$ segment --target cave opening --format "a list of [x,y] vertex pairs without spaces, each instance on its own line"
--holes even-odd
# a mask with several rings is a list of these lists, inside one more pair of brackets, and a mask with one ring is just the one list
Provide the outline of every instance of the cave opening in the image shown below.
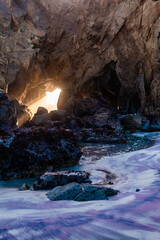
[[57,105],[61,91],[61,89],[57,88],[54,91],[50,92],[51,91],[46,91],[45,96],[44,96],[36,101],[33,102],[35,103],[29,104],[28,103],[28,107],[32,113],[33,114],[35,114],[36,113],[38,108],[41,107],[43,107],[47,109],[48,111],[49,112],[53,110],[57,110]]
[[121,87],[121,83],[118,77],[116,70],[116,62],[112,61],[106,65],[101,71],[101,72],[97,74],[99,75],[89,80],[83,85],[81,89],[81,93],[82,97],[89,97],[98,98],[103,104],[116,111],[118,111],[120,108],[120,101]]
[[93,78],[84,83],[80,90],[79,96],[80,94],[82,98],[90,98],[90,97],[99,99],[101,101],[102,105],[110,109],[115,112],[122,114],[133,114],[138,112],[139,110],[140,104],[140,100],[138,92],[125,87],[122,83],[117,73],[116,64],[118,64],[114,61],[111,61],[111,62],[104,66],[104,68]]

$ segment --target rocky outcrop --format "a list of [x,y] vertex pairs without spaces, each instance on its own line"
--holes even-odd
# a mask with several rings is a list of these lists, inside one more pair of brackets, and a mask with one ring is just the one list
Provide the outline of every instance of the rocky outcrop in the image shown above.
[[54,170],[60,168],[71,166],[77,164],[79,160],[82,153],[72,132],[68,130],[49,130],[45,128],[31,128],[29,129],[21,129],[14,135],[8,136],[6,139],[5,137],[0,139],[0,176],[2,179],[19,178],[31,177],[38,176],[49,170]]
[[75,99],[94,96],[98,94],[110,106],[130,113],[144,110],[149,113],[158,114],[160,110],[159,82],[160,78],[160,18],[159,14],[160,10],[160,2],[151,0],[119,0],[115,1],[97,0],[94,1],[90,0],[72,0],[68,1],[62,0],[41,0],[37,1],[27,0],[22,1],[18,0],[7,1],[0,0],[0,50],[1,58],[0,87],[4,89],[9,85],[9,94],[19,100],[27,104],[31,101],[42,96],[46,90],[50,90],[59,87],[63,90],[59,102],[59,108],[73,108],[75,103]]
[[53,188],[58,186],[62,186],[69,183],[73,182],[82,183],[91,183],[91,181],[89,178],[89,173],[82,171],[59,171],[57,172],[47,172],[43,174],[43,175],[39,177],[33,185],[33,189],[35,190],[46,189],[53,189]]
[[57,129],[61,128],[62,129],[70,129],[73,133],[77,140],[82,142],[101,143],[114,143],[125,142],[125,136],[118,116],[110,110],[104,108],[100,108],[94,115],[90,115],[96,111],[90,112],[85,110],[88,106],[85,107],[81,109],[81,116],[77,116],[72,114],[68,111],[62,110],[57,110],[47,113],[45,109],[42,111],[37,111],[32,120],[25,124],[28,127],[35,126],[51,128]]
[[85,201],[98,200],[107,200],[108,198],[109,197],[117,195],[118,191],[111,188],[101,187],[93,185],[87,184],[70,183],[64,186],[59,186],[50,191],[46,194],[49,199],[53,201],[64,200]]

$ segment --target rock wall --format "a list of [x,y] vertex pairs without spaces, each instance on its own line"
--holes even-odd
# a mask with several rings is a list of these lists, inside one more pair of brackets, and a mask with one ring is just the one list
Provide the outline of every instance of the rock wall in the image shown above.
[[114,100],[118,106],[119,103],[122,109],[129,111],[135,108],[138,111],[145,111],[151,114],[160,113],[160,86],[159,82],[160,78],[160,1],[152,0],[69,0],[0,0],[0,52],[1,56],[0,65],[0,87],[4,89],[9,85],[9,94],[24,103],[28,103],[36,98],[43,95],[45,90],[50,90],[56,86],[62,88],[62,94],[59,103],[59,108],[66,108],[72,104],[77,97],[87,97],[100,92],[107,99],[115,99],[114,95],[118,97]]

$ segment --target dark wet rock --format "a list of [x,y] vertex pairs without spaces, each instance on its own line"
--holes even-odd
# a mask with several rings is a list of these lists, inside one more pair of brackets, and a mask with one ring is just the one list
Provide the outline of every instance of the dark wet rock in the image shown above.
[[100,127],[100,128],[104,127],[109,123],[107,122],[111,119],[112,113],[109,109],[103,108],[101,108],[94,114],[93,119],[93,125],[96,127]]
[[63,200],[74,200],[79,193],[81,193],[82,189],[82,186],[80,184],[76,183],[70,183],[64,186],[59,186],[50,191],[46,194],[48,198],[52,201]]
[[139,113],[140,114],[133,114],[125,115],[120,118],[121,123],[125,131],[126,130],[130,130],[134,131],[138,130],[146,132],[155,131],[160,131],[160,122],[158,118],[154,115],[155,116],[149,116],[145,117],[145,116]]
[[73,183],[69,183],[68,185],[55,187],[54,189],[50,191],[46,194],[49,199],[53,201],[62,200],[69,200],[82,201],[101,200],[109,199],[107,198],[109,197],[117,195],[118,191],[111,188],[101,187],[89,184],[83,184]]
[[0,138],[0,178],[4,178],[2,176],[7,168],[10,166],[9,160],[9,156],[11,152],[10,153],[10,149],[7,145],[5,141],[3,142],[2,138],[1,140]]
[[34,115],[31,121],[27,122],[26,126],[30,127],[34,126],[38,127],[42,127],[44,126],[45,128],[46,124],[47,120],[48,122],[48,111],[47,109],[43,107],[39,107],[37,110],[37,111]]
[[98,99],[94,98],[78,98],[80,99],[76,99],[75,104],[74,111],[76,115],[81,116],[88,115],[92,115],[96,113],[98,109],[99,109],[104,106],[103,105]]
[[160,131],[160,124],[156,124],[154,125],[150,125],[150,131],[154,131],[152,132],[156,131]]
[[36,114],[38,115],[41,114],[48,113],[48,110],[47,109],[43,107],[39,107],[37,110]]
[[62,122],[58,121],[53,121],[55,122],[48,120],[47,120],[45,124],[45,127],[50,128],[59,129],[63,127]]
[[63,121],[64,119],[68,114],[69,113],[65,110],[55,110],[50,112],[48,117],[50,121]]
[[36,113],[33,118],[30,122],[30,125],[33,126],[38,126],[36,127],[41,126],[45,126],[46,123],[48,119],[48,113],[39,113],[41,114],[37,113]]
[[0,89],[0,100],[4,100],[7,99],[6,92],[4,90]]
[[25,183],[18,189],[21,191],[29,190],[30,188],[31,187],[27,184]]
[[73,182],[82,183],[91,183],[91,181],[89,178],[89,173],[82,171],[61,171],[57,172],[47,172],[45,173],[37,179],[37,180],[33,185],[33,189],[37,190],[44,189],[52,189],[57,186],[62,186],[69,183]]
[[76,116],[74,116],[70,115],[72,116],[67,116],[63,122],[63,127],[69,129],[75,130],[79,130],[85,128],[87,125],[85,121],[82,121],[84,120]]
[[10,159],[12,152],[10,148],[10,146],[14,138],[14,134],[10,134],[12,135],[7,135],[0,138],[0,178],[4,179],[3,177],[6,173],[6,169],[10,168]]
[[117,195],[118,191],[115,190],[111,188],[99,187],[100,186],[88,185],[86,184],[85,186],[83,183],[82,188],[83,188],[81,193],[76,196],[74,200],[79,201],[85,201],[98,200],[102,200],[109,199],[107,198],[113,196]]
[[11,129],[16,128],[17,119],[15,106],[14,101],[13,99],[8,96],[5,92],[6,91],[0,90],[0,127],[1,129],[6,131],[11,130]]
[[108,113],[102,113],[100,114],[96,114],[94,117],[94,125],[97,127],[105,127],[107,124],[107,120],[108,122],[109,117]]
[[10,133],[9,132],[2,129],[0,129],[0,137],[10,136]]
[[125,130],[145,130],[145,131],[149,130],[149,120],[145,117],[140,114],[130,114],[122,116],[120,120],[121,120],[121,123]]
[[38,128],[34,127],[29,129],[19,131],[11,141],[11,143],[7,146],[4,145],[4,142],[0,145],[2,149],[0,150],[0,154],[2,154],[1,162],[0,167],[1,174],[3,179],[16,178],[28,177],[32,177],[37,176],[42,174],[50,168],[54,169],[76,165],[79,160],[82,153],[72,132],[68,130],[49,130],[45,128]]
[[[37,111],[33,118],[28,124],[28,126],[41,126],[51,128],[56,128],[56,122],[60,122],[61,128],[63,125],[63,123],[68,114],[67,111],[63,110],[55,110],[48,113],[48,112],[45,108],[41,107],[37,109]],[[58,125],[57,127],[59,127]]]
[[109,129],[101,128],[97,128],[95,129],[84,129],[80,131],[81,137],[81,141],[88,143],[117,143],[126,142],[126,139],[123,133],[121,132],[117,132],[110,128]]

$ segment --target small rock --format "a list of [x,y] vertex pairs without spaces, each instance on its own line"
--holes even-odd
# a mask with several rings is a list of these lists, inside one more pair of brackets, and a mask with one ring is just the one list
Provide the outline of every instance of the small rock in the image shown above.
[[39,107],[37,110],[36,114],[39,114],[48,113],[48,110],[47,109],[43,107]]
[[27,184],[25,183],[18,189],[21,191],[29,190],[30,188],[31,187]]
[[140,192],[140,189],[136,189],[136,192]]

